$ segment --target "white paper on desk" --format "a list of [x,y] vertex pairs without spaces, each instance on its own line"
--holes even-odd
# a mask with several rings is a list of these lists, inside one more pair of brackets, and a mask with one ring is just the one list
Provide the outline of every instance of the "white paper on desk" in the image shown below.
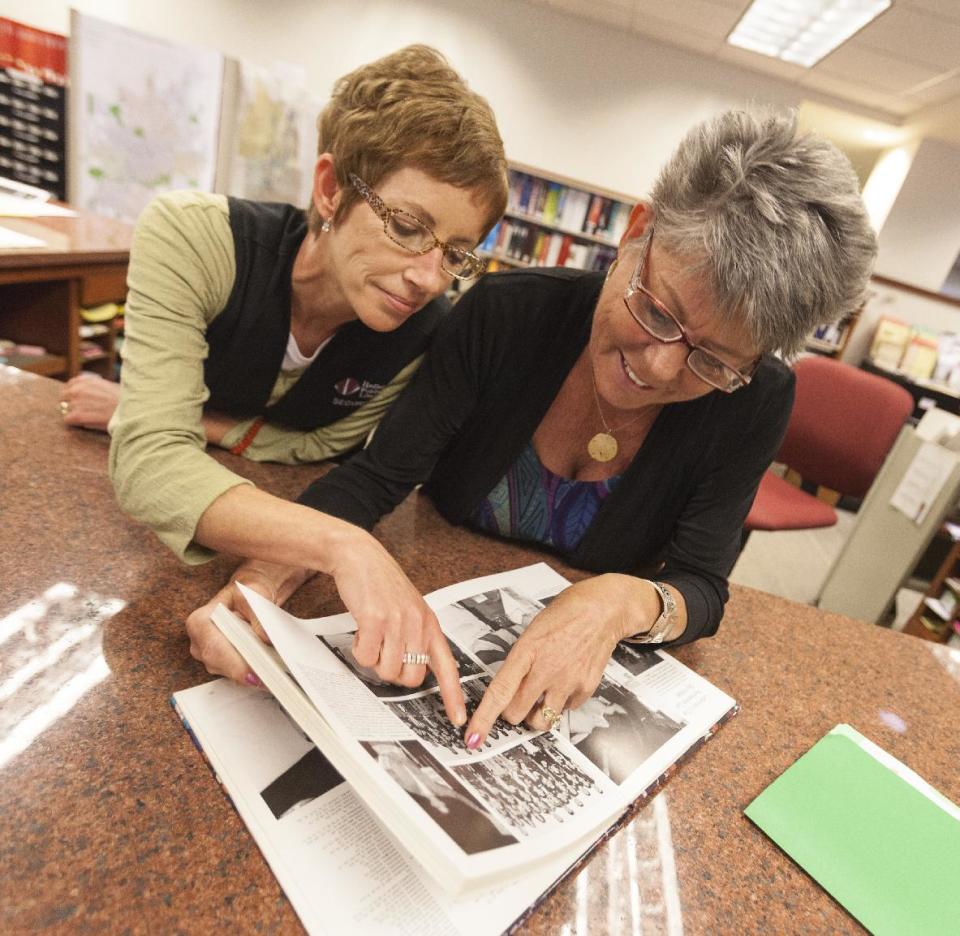
[[918,451],[890,500],[890,505],[904,514],[918,525],[922,524],[958,461],[958,455],[936,444],[924,442]]
[[28,199],[43,202],[49,200],[51,196],[50,192],[38,187],[29,185],[25,183],[4,176],[0,176],[0,194],[11,195],[20,199]]
[[22,234],[11,229],[0,226],[0,249],[16,249],[45,247],[47,243],[37,238]]
[[76,212],[51,202],[33,198],[25,198],[0,192],[0,217],[34,218],[39,217],[76,217]]

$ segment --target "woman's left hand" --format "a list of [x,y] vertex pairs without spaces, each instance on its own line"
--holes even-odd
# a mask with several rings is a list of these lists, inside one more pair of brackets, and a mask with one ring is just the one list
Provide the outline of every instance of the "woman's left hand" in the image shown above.
[[559,714],[568,708],[577,708],[592,695],[619,640],[637,630],[638,604],[634,586],[642,582],[629,576],[608,574],[585,580],[567,588],[536,616],[511,649],[501,668],[489,685],[465,732],[467,746],[474,749],[482,744],[498,716],[515,725],[525,721],[533,728],[541,730],[552,727],[542,715],[545,707]]
[[67,425],[102,431],[106,431],[109,422],[118,404],[120,393],[120,385],[91,372],[82,372],[65,383],[61,389],[60,402],[63,422]]

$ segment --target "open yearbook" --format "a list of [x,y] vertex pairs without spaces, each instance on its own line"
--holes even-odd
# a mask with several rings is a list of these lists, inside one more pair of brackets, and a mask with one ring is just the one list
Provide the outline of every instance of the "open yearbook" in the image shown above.
[[[263,645],[247,623],[221,606],[213,618],[273,695],[220,680],[174,694],[175,707],[235,804],[308,930],[313,932],[497,933],[521,917],[620,821],[634,803],[654,790],[672,765],[708,737],[736,708],[734,700],[665,653],[622,644],[617,648],[593,697],[577,710],[566,712],[557,731],[541,732],[499,721],[480,750],[470,752],[446,717],[432,675],[416,690],[385,683],[351,657],[354,622],[349,614],[301,621],[246,588],[244,593],[274,646]],[[457,660],[469,712],[528,622],[570,583],[542,563],[454,585],[427,595]]]

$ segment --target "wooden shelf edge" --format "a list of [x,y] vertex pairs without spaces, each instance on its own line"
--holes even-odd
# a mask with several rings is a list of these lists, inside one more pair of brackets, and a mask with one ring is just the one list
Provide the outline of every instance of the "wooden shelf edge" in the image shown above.
[[46,354],[41,356],[6,355],[6,363],[21,370],[43,376],[53,377],[66,374],[68,370],[68,361],[67,356]]
[[560,269],[581,270],[585,272],[603,272],[569,265],[565,265],[562,267],[544,265],[501,254],[484,251],[478,251],[480,256],[490,261],[495,261],[519,269]]
[[598,194],[604,197],[634,205],[640,200],[637,196],[619,192],[599,186],[589,182],[579,180],[509,159],[508,165],[511,170],[541,178],[549,182],[553,182],[593,194]]

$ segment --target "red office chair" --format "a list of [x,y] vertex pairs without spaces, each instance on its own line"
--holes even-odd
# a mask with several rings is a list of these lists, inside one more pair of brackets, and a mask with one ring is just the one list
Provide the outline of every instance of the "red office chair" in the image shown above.
[[[912,394],[894,382],[830,358],[812,355],[795,362],[796,398],[782,446],[775,460],[796,471],[805,482],[863,499],[914,406]],[[795,530],[833,526],[838,520],[833,507],[767,470],[744,525],[745,536],[752,530]]]

